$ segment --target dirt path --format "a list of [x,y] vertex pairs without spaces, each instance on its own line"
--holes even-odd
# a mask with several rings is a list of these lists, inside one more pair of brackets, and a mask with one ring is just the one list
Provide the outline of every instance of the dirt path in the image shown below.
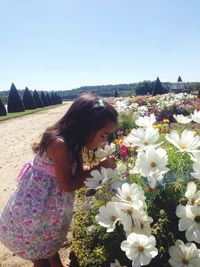
[[[31,148],[32,144],[38,141],[41,135],[46,128],[51,125],[64,115],[69,106],[70,106],[71,102],[65,102],[63,105],[29,115],[18,118],[13,119],[6,121],[0,122],[0,213],[8,199],[12,193],[16,185],[16,178],[23,163],[33,158],[33,154]],[[29,267],[33,265],[30,262],[22,260],[7,249],[0,243],[0,266],[5,267]],[[65,249],[61,249],[60,253],[64,263],[67,263],[68,251]]]

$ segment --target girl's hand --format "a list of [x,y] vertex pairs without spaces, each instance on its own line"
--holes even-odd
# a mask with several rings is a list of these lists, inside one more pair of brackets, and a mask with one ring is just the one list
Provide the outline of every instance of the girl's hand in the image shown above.
[[109,168],[115,169],[116,168],[116,164],[117,158],[113,156],[108,156],[110,157],[107,157],[101,160],[98,166],[98,167],[102,168],[100,167]]

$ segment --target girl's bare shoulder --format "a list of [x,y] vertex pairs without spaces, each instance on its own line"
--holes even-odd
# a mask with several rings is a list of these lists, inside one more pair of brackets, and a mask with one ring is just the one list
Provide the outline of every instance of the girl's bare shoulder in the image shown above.
[[65,158],[68,154],[68,151],[66,143],[64,139],[59,137],[55,139],[48,145],[46,153],[48,157],[53,158],[59,156],[59,157],[61,156],[65,156]]

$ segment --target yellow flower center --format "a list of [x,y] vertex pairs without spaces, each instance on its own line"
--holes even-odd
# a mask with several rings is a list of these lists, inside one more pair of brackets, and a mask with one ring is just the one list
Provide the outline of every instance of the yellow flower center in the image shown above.
[[138,249],[140,252],[144,251],[144,247],[143,246],[139,246]]
[[151,162],[151,167],[154,168],[156,167],[156,163],[155,162]]
[[186,145],[185,144],[181,144],[180,147],[180,148],[185,149],[186,147]]
[[132,200],[131,196],[127,196],[126,200],[127,198],[127,201],[132,201]]
[[115,221],[116,220],[116,216],[113,215],[111,218],[111,221]]
[[144,141],[143,143],[144,145],[148,145],[148,141]]
[[132,209],[127,209],[127,214],[132,215],[133,211]]
[[184,265],[188,265],[189,263],[189,261],[188,257],[184,257],[182,261]]

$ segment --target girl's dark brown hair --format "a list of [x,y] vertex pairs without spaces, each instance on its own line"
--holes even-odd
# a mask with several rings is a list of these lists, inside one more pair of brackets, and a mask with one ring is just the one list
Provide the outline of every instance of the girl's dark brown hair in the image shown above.
[[40,143],[33,145],[33,151],[41,156],[46,150],[48,145],[54,140],[59,137],[64,139],[70,151],[71,159],[71,163],[76,161],[80,168],[82,164],[81,150],[87,143],[98,131],[106,126],[110,122],[117,123],[117,118],[118,114],[114,107],[105,101],[98,97],[92,94],[83,94],[75,100],[66,113],[57,123],[52,126],[47,128],[42,137]]

